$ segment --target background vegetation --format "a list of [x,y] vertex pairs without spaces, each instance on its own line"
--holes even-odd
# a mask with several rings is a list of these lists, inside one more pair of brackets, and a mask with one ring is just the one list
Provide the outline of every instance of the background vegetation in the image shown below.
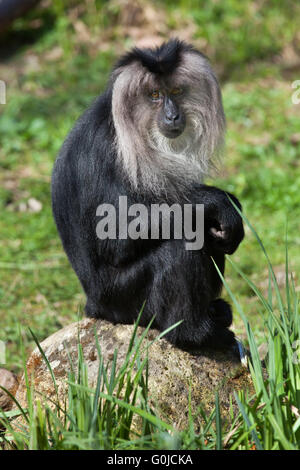
[[[0,40],[0,78],[7,83],[7,105],[0,105],[0,330],[0,339],[6,341],[8,353],[6,367],[17,372],[23,367],[19,351],[18,324],[22,325],[23,342],[28,353],[34,346],[32,338],[25,326],[30,326],[40,340],[82,315],[84,298],[80,285],[63,252],[51,214],[50,199],[50,184],[51,170],[59,148],[75,120],[98,93],[102,91],[115,58],[132,44],[151,45],[172,36],[191,41],[208,55],[221,80],[228,126],[226,156],[214,183],[238,196],[243,205],[244,212],[259,233],[270,256],[280,289],[285,283],[285,228],[287,220],[290,268],[293,273],[297,293],[299,284],[300,248],[299,222],[300,212],[300,106],[292,103],[292,82],[300,77],[300,37],[299,26],[300,4],[292,0],[216,0],[208,1],[84,0],[46,0],[24,18],[17,20]],[[267,295],[269,274],[258,243],[248,228],[245,240],[233,258],[241,270]],[[227,282],[250,321],[258,343],[263,341],[266,327],[260,316],[261,309],[257,296],[229,264],[227,271]],[[246,338],[244,325],[236,311],[234,328],[238,335]]]

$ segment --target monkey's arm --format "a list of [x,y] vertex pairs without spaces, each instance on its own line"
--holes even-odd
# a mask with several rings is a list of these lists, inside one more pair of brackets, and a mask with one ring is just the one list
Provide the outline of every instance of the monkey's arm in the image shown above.
[[[194,204],[204,204],[205,226],[205,235],[204,242],[206,251],[211,254],[215,254],[217,250],[221,253],[233,254],[244,237],[244,232],[242,219],[238,212],[233,205],[231,199],[240,210],[241,208],[239,201],[232,195],[212,186],[199,185],[193,193],[191,200]],[[139,263],[147,258],[148,254],[163,248],[166,241],[162,239],[156,240],[151,240],[150,229],[148,239],[131,240],[129,237],[125,240],[98,240],[98,250],[100,250],[102,256],[108,264],[117,267],[125,266],[134,263]],[[151,223],[150,219],[148,223],[150,228]]]

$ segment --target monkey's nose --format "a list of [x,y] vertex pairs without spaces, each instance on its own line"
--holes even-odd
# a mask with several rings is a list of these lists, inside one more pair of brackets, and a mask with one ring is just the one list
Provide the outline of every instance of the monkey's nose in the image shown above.
[[166,122],[169,126],[170,125],[176,126],[180,121],[180,114],[178,113],[176,114],[168,115],[167,113],[166,118]]
[[180,117],[179,113],[177,114],[173,117],[173,123],[176,124],[177,124],[178,121],[179,123]]

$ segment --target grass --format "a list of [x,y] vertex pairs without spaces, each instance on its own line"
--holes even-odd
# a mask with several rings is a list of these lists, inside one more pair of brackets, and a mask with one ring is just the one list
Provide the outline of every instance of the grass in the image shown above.
[[[64,138],[76,119],[97,94],[103,90],[112,64],[117,55],[134,42],[135,26],[126,24],[121,2],[90,1],[66,3],[62,0],[41,7],[18,21],[0,42],[0,78],[7,82],[7,105],[0,105],[0,338],[7,344],[7,368],[19,373],[24,369],[20,350],[19,324],[26,355],[33,349],[34,341],[27,327],[31,327],[40,341],[82,314],[84,298],[80,285],[63,252],[53,221],[50,205],[50,180],[53,163]],[[298,17],[300,6],[295,2],[271,2],[227,0],[212,2],[178,1],[169,2],[146,2],[150,17],[144,12],[144,18],[138,26],[146,37],[173,35],[190,39],[208,55],[222,80],[222,89],[228,129],[225,160],[216,178],[207,181],[236,194],[242,203],[244,212],[258,231],[270,258],[277,284],[250,228],[246,226],[246,238],[235,255],[227,263],[225,297],[234,304],[234,331],[246,341],[250,341],[248,327],[239,313],[239,308],[250,322],[257,347],[266,340],[275,348],[272,361],[278,364],[280,347],[284,352],[284,387],[289,387],[291,365],[286,365],[292,348],[286,349],[287,333],[295,322],[284,326],[284,336],[277,332],[276,314],[283,315],[280,304],[270,313],[270,304],[261,303],[253,285],[268,299],[270,279],[277,294],[283,296],[286,288],[285,229],[288,220],[289,271],[293,273],[293,296],[299,292],[300,239],[298,231],[300,212],[299,180],[300,124],[299,105],[292,104],[292,82],[299,78],[299,65],[293,66],[293,54],[299,57]],[[263,406],[261,397],[253,410],[245,398],[239,397],[245,416],[261,425],[256,432],[259,440],[265,415],[276,416],[266,420],[276,439],[270,438],[268,447],[282,445],[274,424],[289,419],[288,430],[293,426],[299,431],[288,406],[299,408],[299,397],[286,402],[272,371],[273,383],[264,391],[262,384],[256,394],[263,393],[269,405]],[[243,418],[237,430],[237,439],[241,439],[240,428],[246,434],[241,443],[251,442],[247,421]],[[195,442],[187,430],[186,442],[193,446],[203,446],[205,432]],[[34,198],[42,204],[40,212],[31,212],[29,198]],[[297,318],[296,306],[291,304],[290,294],[290,306],[283,301],[285,313],[289,308]],[[275,408],[284,414],[284,419],[275,414]],[[291,445],[296,444],[284,430]],[[237,267],[248,280],[239,275]],[[216,443],[213,436],[208,442]]]

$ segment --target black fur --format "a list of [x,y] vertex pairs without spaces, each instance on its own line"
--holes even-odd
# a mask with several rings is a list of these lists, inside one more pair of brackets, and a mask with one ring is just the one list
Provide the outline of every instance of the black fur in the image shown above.
[[121,66],[126,66],[136,61],[140,62],[143,66],[151,72],[158,75],[162,74],[166,75],[172,73],[180,63],[182,53],[190,51],[201,54],[192,47],[192,46],[176,39],[173,39],[154,49],[147,48],[143,49],[135,48],[124,56],[117,62],[116,67],[117,69]]
[[[79,119],[63,145],[53,171],[52,186],[53,213],[64,248],[87,296],[86,313],[89,317],[103,318],[116,323],[133,323],[146,300],[141,320],[141,325],[146,325],[155,314],[154,326],[162,331],[181,319],[185,321],[167,335],[168,340],[183,348],[197,348],[203,346],[211,346],[215,348],[225,348],[234,344],[234,334],[228,329],[232,320],[230,305],[218,298],[221,291],[221,282],[211,259],[211,255],[224,273],[224,253],[233,253],[243,238],[243,228],[241,218],[224,192],[217,188],[195,183],[186,195],[192,202],[205,204],[205,243],[203,249],[196,251],[186,251],[184,240],[98,240],[96,233],[96,225],[99,220],[96,216],[96,208],[103,203],[110,203],[117,207],[119,195],[128,195],[128,205],[139,202],[148,205],[157,201],[147,194],[139,195],[132,190],[116,158],[113,142],[115,135],[111,109],[112,91],[108,88]],[[152,63],[151,54],[147,52],[141,58],[150,70],[158,70],[171,66],[167,57],[171,57],[173,66],[177,59],[180,43],[175,42],[156,50]],[[221,239],[213,236],[210,231],[211,227],[223,228],[227,236]],[[139,51],[127,56],[119,64],[128,64]],[[155,55],[160,58],[155,69]],[[231,195],[235,203],[240,207],[239,201]],[[160,59],[166,56],[163,67]]]

